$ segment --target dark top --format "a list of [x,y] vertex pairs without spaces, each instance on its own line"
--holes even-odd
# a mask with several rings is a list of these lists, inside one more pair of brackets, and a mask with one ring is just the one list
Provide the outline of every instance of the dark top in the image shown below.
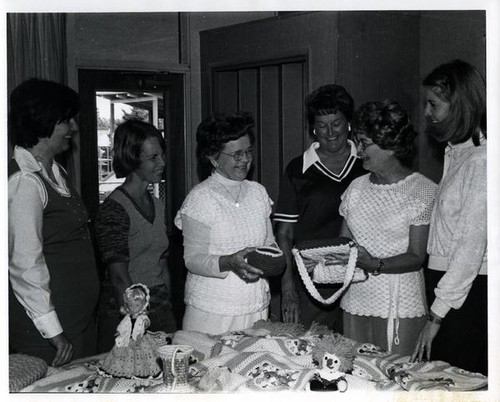
[[[70,340],[82,333],[93,319],[99,292],[99,281],[93,248],[88,227],[88,214],[78,193],[69,185],[68,178],[64,176],[70,192],[70,196],[65,196],[56,191],[41,173],[36,173],[40,178],[45,186],[49,200],[43,212],[43,253],[50,275],[50,282],[51,298],[64,332]],[[42,339],[31,320],[27,316],[24,310],[15,297],[10,297],[11,334],[20,342],[37,342],[36,338]],[[10,166],[9,173],[15,173],[17,163]]]
[[362,166],[362,161],[353,155],[349,157],[342,171],[339,175],[334,174],[326,168],[324,164],[318,161],[313,164],[303,173],[304,154],[293,159],[286,168],[280,184],[279,198],[274,216],[274,221],[294,223],[294,241],[322,239],[335,237],[339,235],[343,218],[339,215],[340,198],[353,179],[366,173]]

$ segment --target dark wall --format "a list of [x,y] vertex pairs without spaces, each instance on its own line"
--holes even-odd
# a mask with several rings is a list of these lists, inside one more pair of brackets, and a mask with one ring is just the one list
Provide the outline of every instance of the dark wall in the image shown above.
[[[486,12],[479,10],[469,11],[450,11],[422,12],[420,19],[420,75],[418,81],[419,85],[431,70],[440,64],[459,58],[470,63],[476,67],[485,78],[486,76]],[[424,126],[422,121],[420,128],[419,147],[420,145],[419,164],[421,172],[437,182],[442,174],[442,163],[443,151],[424,134]],[[422,102],[419,102],[419,114],[423,114]],[[424,94],[420,85],[420,98],[423,99]]]
[[350,91],[355,101],[356,107],[367,101],[373,101],[390,98],[399,102],[410,114],[416,123],[419,119],[419,90],[418,86],[419,72],[419,15],[408,14],[397,12],[341,12],[339,20],[338,71],[335,78],[336,82],[345,85]]

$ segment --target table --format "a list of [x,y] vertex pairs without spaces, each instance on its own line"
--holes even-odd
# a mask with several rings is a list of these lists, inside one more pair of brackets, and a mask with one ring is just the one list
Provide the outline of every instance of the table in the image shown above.
[[[190,345],[194,349],[189,374],[189,388],[181,391],[198,393],[209,392],[296,391],[308,390],[309,382],[321,371],[317,363],[325,349],[338,356],[343,366],[341,372],[347,383],[347,392],[354,390],[374,390],[397,391],[436,390],[462,391],[485,390],[489,380],[481,374],[468,372],[439,361],[409,363],[409,357],[389,353],[371,344],[361,344],[324,329],[320,329],[301,332],[282,323],[262,322],[249,329],[215,336],[189,331],[177,331],[173,336],[173,344]],[[105,354],[77,360],[59,368],[50,367],[46,376],[20,391],[38,393],[55,392],[98,393],[165,392],[161,375],[157,378],[117,379],[99,373],[99,366]]]

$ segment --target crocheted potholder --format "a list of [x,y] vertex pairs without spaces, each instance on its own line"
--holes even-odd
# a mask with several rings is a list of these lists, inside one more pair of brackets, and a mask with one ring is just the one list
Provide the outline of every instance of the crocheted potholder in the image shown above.
[[47,372],[48,366],[44,360],[36,357],[22,354],[9,354],[9,388],[10,392],[17,392],[45,376]]
[[273,247],[269,246],[264,246],[262,247],[258,247],[255,251],[251,252],[246,255],[247,262],[251,265],[263,271],[264,276],[275,276],[280,275],[283,271],[286,265],[286,260],[284,255],[282,251],[278,248]]

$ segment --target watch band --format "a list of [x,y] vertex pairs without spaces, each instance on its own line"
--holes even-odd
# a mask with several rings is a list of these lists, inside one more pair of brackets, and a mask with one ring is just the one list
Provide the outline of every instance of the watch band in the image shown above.
[[429,312],[429,314],[427,316],[427,320],[432,323],[438,324],[439,325],[441,324],[443,319],[442,318],[437,316],[431,312]]
[[378,260],[377,266],[373,272],[372,273],[373,276],[377,276],[380,275],[381,271],[384,266],[384,262],[380,257]]

